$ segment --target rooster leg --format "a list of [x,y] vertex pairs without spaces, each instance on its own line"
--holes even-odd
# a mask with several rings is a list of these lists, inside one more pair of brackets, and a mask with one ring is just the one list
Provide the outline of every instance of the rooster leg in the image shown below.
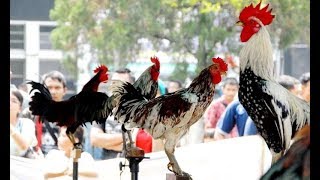
[[164,149],[167,156],[170,162],[168,164],[168,170],[173,172],[176,175],[189,177],[190,180],[191,178],[191,176],[187,173],[182,171],[176,159],[174,154],[175,148],[175,143],[174,143],[167,141],[166,140]]
[[77,142],[75,142],[75,138],[74,135],[70,129],[71,128],[67,128],[66,133],[67,137],[69,138],[73,145],[74,144]]
[[130,147],[133,147],[133,143],[134,144],[132,139],[131,130],[127,130],[127,133],[129,140]]
[[79,149],[83,148],[81,146],[81,142],[79,142],[77,143],[75,139],[74,133],[72,132],[75,132],[76,127],[79,127],[77,126],[73,127],[68,127],[66,131],[66,134],[67,136],[70,140],[74,146],[74,148],[81,148]]
[[125,155],[126,154],[128,150],[126,144],[126,140],[125,133],[123,130],[122,132],[123,146],[123,150]]

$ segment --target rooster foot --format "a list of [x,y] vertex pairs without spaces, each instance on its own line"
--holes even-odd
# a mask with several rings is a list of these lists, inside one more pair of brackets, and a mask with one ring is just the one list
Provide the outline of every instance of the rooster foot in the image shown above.
[[137,147],[130,145],[128,149],[126,151],[126,156],[129,157],[144,157],[144,153],[145,154],[144,150],[138,147]]
[[168,170],[174,173],[176,177],[177,176],[182,177],[186,177],[190,180],[192,180],[191,175],[185,172],[182,172],[182,174],[180,174],[176,172],[175,173],[173,169],[174,163],[169,162],[167,166]]
[[80,143],[75,143],[73,144],[74,148],[75,149],[82,149],[82,144]]
[[189,180],[193,180],[192,179],[191,175],[185,172],[183,172],[182,175],[183,177],[187,177]]

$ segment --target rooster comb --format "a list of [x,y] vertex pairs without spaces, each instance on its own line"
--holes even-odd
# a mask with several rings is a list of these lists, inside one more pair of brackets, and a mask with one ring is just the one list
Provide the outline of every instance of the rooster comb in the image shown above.
[[106,66],[102,64],[103,65],[98,66],[94,71],[94,73],[97,73],[101,71],[102,73],[106,73],[108,70],[107,66]]
[[250,17],[255,17],[259,19],[264,25],[268,25],[272,22],[275,15],[272,15],[271,13],[272,9],[268,10],[269,4],[267,4],[264,8],[260,9],[261,3],[261,1],[254,7],[252,3],[248,6],[244,8],[241,12],[239,16],[239,20],[242,22],[246,22],[248,21]]
[[155,64],[155,68],[159,70],[160,69],[160,65],[158,57],[155,56],[150,58],[151,62]]
[[227,71],[228,70],[228,66],[222,58],[218,57],[216,58],[212,58],[213,63],[218,64],[219,64],[219,66],[220,70],[225,71]]

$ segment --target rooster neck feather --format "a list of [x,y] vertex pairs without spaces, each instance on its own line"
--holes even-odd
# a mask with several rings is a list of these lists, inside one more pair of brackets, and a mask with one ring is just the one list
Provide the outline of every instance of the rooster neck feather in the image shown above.
[[97,91],[98,89],[99,83],[100,85],[99,77],[102,72],[101,71],[97,73],[94,77],[90,79],[91,80],[87,82],[82,89],[82,91]]
[[254,35],[246,43],[240,52],[240,71],[243,73],[247,66],[250,66],[252,71],[258,76],[259,76],[267,80],[270,80],[275,81],[275,78],[273,72],[273,56],[272,47],[269,34],[265,26],[262,23],[261,29]]
[[212,82],[212,76],[210,72],[209,68],[207,68],[200,72],[199,76],[194,79],[189,86],[188,91],[189,92],[197,92],[201,94],[205,92],[211,91],[215,91],[214,90],[215,85]]
[[[152,78],[150,73],[152,66],[151,66],[143,72],[140,76],[135,82],[133,85],[140,93],[148,99],[151,99],[155,97],[157,92],[158,84],[156,80],[155,82]],[[149,91],[146,91],[147,90]]]

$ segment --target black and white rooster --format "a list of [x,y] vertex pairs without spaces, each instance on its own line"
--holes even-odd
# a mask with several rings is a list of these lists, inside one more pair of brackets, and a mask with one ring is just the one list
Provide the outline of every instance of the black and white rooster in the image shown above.
[[310,124],[310,107],[308,103],[294,95],[282,86],[277,83],[275,75],[273,73],[273,56],[272,47],[269,34],[265,26],[271,24],[275,16],[271,14],[272,9],[268,10],[270,4],[260,9],[261,2],[256,6],[251,5],[244,8],[240,14],[238,24],[243,27],[240,38],[242,42],[246,42],[240,52],[240,79],[239,100],[246,110],[254,122],[260,134],[266,142],[272,154],[274,162],[283,155],[285,151],[289,148],[291,140],[297,132],[307,124]]

